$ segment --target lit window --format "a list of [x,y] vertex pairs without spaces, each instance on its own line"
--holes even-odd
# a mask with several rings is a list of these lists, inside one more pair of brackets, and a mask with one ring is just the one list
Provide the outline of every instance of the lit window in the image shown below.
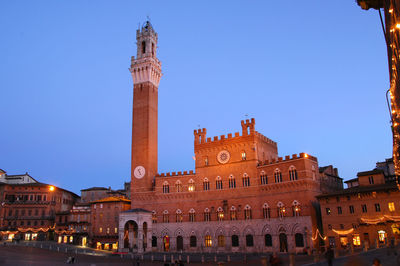
[[276,169],[274,173],[275,183],[279,183],[282,182],[282,175],[279,169]]
[[179,208],[176,212],[176,221],[177,223],[181,223],[183,220],[183,215],[181,210]]
[[326,214],[329,215],[331,214],[331,212],[330,208],[326,208]]
[[[176,187],[176,192],[182,192],[182,184],[180,180],[176,181],[175,185]],[[170,193],[168,192],[163,192],[166,193]]]
[[206,235],[205,238],[205,247],[212,247],[212,239],[210,235]]
[[296,217],[300,216],[300,209],[301,211],[300,204],[298,203],[299,202],[295,200],[294,202],[293,200],[292,207],[292,213],[294,217]]
[[236,188],[236,184],[235,177],[232,175],[230,175],[229,178],[229,188]]
[[297,171],[294,166],[290,166],[289,171],[290,182],[291,181],[298,180]]
[[163,193],[169,193],[169,185],[167,181],[166,180],[163,184]]
[[189,210],[189,221],[191,222],[195,222],[195,211],[193,208]]
[[394,202],[389,202],[388,204],[388,208],[390,212],[394,212],[395,211],[395,207]]
[[356,235],[353,235],[353,245],[356,246],[360,246],[361,244],[361,240],[359,235],[358,234],[354,234]]
[[110,229],[111,228],[107,227],[107,234],[111,233],[110,232]]
[[244,216],[245,220],[249,220],[252,219],[252,215],[250,206],[248,205],[246,205],[244,209]]
[[260,175],[260,183],[261,185],[265,185],[268,184],[268,178],[264,171],[262,171]]
[[103,208],[103,204],[100,204],[100,208]]
[[224,247],[225,245],[225,239],[224,235],[219,235],[218,238],[218,247]]
[[194,180],[192,179],[189,180],[188,190],[189,192],[193,192],[195,189],[195,187]]
[[385,243],[386,233],[386,232],[382,230],[378,231],[378,234],[379,242],[383,243],[384,241]]
[[233,205],[230,210],[230,220],[237,220],[237,211],[235,207]]
[[278,213],[278,217],[282,219],[283,218],[286,216],[286,210],[283,203],[282,202],[278,202],[277,207],[278,207],[277,209]]
[[206,178],[204,178],[203,183],[203,190],[208,191],[206,190],[210,190],[210,183],[208,179]]
[[115,226],[114,231],[115,234],[118,233],[118,228],[116,227]]
[[222,189],[223,188],[222,184],[222,180],[220,176],[219,175],[216,179],[216,189]]
[[244,151],[242,151],[241,156],[242,160],[246,160],[246,152]]
[[204,160],[204,165],[207,166],[209,165],[208,157],[205,157]]
[[380,212],[381,211],[380,206],[380,204],[379,203],[375,203],[375,208],[376,212]]
[[222,208],[220,206],[217,210],[217,215],[218,221],[223,221],[224,219],[224,213]]
[[99,231],[101,234],[103,230],[102,231],[102,227],[101,228],[100,226]]

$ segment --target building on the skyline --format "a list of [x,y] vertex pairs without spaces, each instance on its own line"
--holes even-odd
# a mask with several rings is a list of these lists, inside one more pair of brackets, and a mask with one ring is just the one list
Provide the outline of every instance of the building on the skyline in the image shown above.
[[[326,244],[334,247],[343,248],[347,248],[350,244],[355,247],[383,245],[388,243],[388,241],[394,241],[398,242],[400,225],[400,193],[392,177],[393,173],[392,169],[393,161],[388,159],[384,162],[378,162],[375,169],[358,173],[356,178],[346,181],[348,188],[340,191],[322,194],[317,197],[320,203],[323,225],[323,229],[321,238],[325,238]],[[389,169],[387,172],[383,169]]]
[[7,176],[1,180],[9,182],[8,183],[0,182],[1,207],[0,208],[0,231],[3,237],[12,239],[16,236],[21,239],[28,240],[53,240],[56,227],[56,214],[66,212],[70,210],[75,202],[80,198],[74,193],[58,187],[38,182],[33,178],[27,174],[24,175],[17,175]]
[[278,144],[255,130],[255,119],[241,121],[242,132],[209,138],[205,128],[194,131],[195,172],[188,171],[157,174],[157,159],[158,87],[161,76],[161,62],[156,58],[158,36],[149,21],[136,32],[137,46],[137,57],[132,57],[130,70],[134,82],[132,144],[131,209],[120,214],[119,229],[119,249],[123,251],[133,250],[140,252],[152,250],[163,251],[228,251],[253,252],[258,251],[303,252],[305,248],[312,248],[317,244],[310,241],[317,231],[319,212],[316,196],[324,192],[330,192],[342,189],[342,181],[333,167],[320,168],[316,157],[303,153],[282,157],[278,156]]

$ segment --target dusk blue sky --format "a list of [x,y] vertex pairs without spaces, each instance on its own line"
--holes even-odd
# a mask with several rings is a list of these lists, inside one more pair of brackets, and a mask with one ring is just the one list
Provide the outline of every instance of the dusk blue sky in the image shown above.
[[124,182],[130,180],[130,160],[133,81],[128,70],[131,56],[136,54],[135,36],[139,23],[144,23],[148,15],[159,36],[158,56],[162,63],[163,76],[159,88],[159,172],[194,170],[193,131],[199,126],[207,128],[208,137],[241,131],[240,121],[248,116],[256,119],[256,130],[278,143],[278,153],[282,156],[305,152],[317,157],[320,166],[335,165],[344,179],[354,178],[358,172],[373,169],[376,162],[391,157],[392,141],[385,93],[389,86],[386,48],[377,10],[364,11],[352,0],[322,1],[132,1],[0,1],[0,123],[0,168],[11,174],[28,173],[41,182],[53,184],[77,193],[82,189],[94,186],[122,188]]

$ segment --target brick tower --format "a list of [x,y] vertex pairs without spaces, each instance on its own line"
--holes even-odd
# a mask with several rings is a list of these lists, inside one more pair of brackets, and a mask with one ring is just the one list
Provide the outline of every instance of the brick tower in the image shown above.
[[158,93],[158,87],[161,76],[161,63],[156,56],[158,35],[154,30],[150,22],[148,21],[136,32],[137,48],[137,54],[136,58],[132,55],[130,71],[132,75],[134,85],[133,102],[132,135],[132,150],[131,173],[131,189],[132,207],[135,196],[142,192],[147,192],[153,190],[153,181],[158,169]]

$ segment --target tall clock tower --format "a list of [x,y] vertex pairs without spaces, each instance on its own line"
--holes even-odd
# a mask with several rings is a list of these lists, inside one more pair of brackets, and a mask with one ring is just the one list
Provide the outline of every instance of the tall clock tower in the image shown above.
[[136,58],[132,55],[130,71],[132,75],[134,85],[133,102],[132,135],[131,182],[131,195],[132,201],[138,193],[152,191],[154,177],[157,174],[158,164],[158,88],[160,79],[162,75],[161,70],[161,62],[156,58],[158,36],[148,20],[136,33],[137,47],[137,54]]

